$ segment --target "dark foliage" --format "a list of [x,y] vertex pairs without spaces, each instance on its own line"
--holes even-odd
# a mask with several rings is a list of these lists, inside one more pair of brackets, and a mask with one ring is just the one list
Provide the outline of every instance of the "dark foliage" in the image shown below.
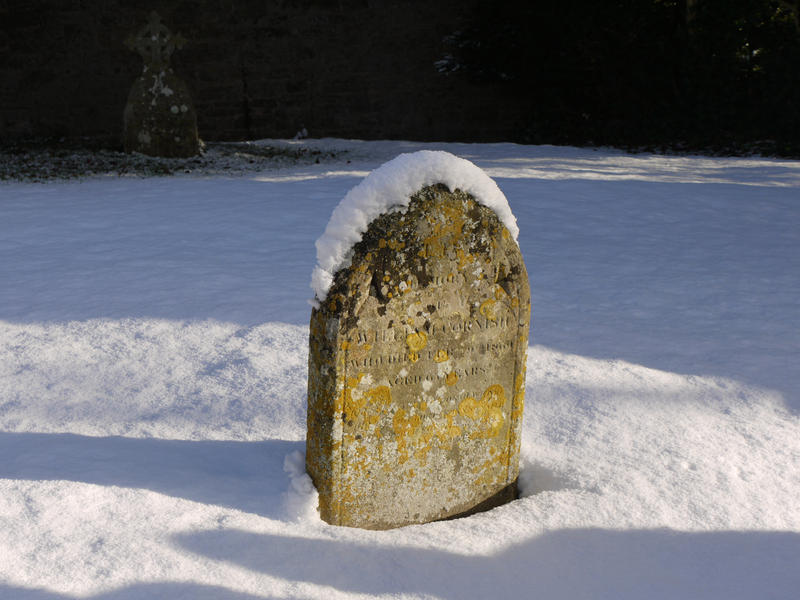
[[608,144],[631,147],[660,147],[713,150],[736,153],[751,150],[787,155],[800,155],[800,31],[797,0],[617,0],[610,2],[575,0],[547,3],[513,0],[500,3],[479,0],[465,17],[463,28],[448,39],[451,54],[438,65],[443,72],[468,77],[483,84],[504,86],[509,94],[526,103],[528,118],[521,126],[523,140],[537,143]]

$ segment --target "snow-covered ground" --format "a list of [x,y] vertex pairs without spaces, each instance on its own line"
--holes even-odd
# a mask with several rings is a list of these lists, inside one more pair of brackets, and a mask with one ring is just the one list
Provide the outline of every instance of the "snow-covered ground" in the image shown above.
[[[235,177],[95,178],[78,183],[0,183],[0,598],[22,600],[169,598],[214,599],[299,598],[644,598],[793,599],[800,590],[800,161],[638,155],[571,148],[324,140],[297,143],[343,151],[338,162],[288,167]],[[399,152],[440,148],[473,161],[497,181],[517,218],[534,304],[523,435],[522,498],[492,511],[463,519],[377,532],[328,526],[314,514],[314,495],[302,478],[309,285],[318,238],[337,202],[370,171]]]

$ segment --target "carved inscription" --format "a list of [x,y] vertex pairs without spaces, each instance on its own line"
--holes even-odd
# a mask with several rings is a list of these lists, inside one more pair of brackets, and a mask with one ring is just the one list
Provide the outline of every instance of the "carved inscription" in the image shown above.
[[519,432],[522,414],[530,303],[527,276],[518,247],[494,213],[459,191],[451,192],[442,186],[431,186],[414,195],[406,213],[386,213],[371,223],[362,241],[355,245],[351,265],[337,273],[325,303],[311,313],[307,468],[319,490],[321,516],[331,523],[371,528],[386,528],[443,518],[513,497],[518,469]]

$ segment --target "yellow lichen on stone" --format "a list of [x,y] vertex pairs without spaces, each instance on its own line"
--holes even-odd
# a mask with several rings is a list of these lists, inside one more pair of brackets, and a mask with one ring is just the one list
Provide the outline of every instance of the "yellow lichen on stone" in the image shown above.
[[514,407],[511,415],[513,420],[521,419],[524,408],[525,386],[525,368],[521,372],[517,374],[514,397],[513,399]]
[[391,389],[387,386],[378,386],[367,391],[365,395],[369,403],[383,407],[390,405],[391,401]]
[[427,343],[427,334],[423,331],[408,334],[406,338],[406,342],[408,346],[411,351],[417,353],[426,347]]
[[504,479],[504,470],[496,468],[501,461],[494,459],[486,462],[477,469],[473,471],[480,474],[474,481],[474,485],[479,486],[494,487],[501,484]]
[[425,464],[427,457],[428,452],[431,450],[430,446],[423,446],[414,451],[414,458],[419,461]]
[[482,397],[482,402],[485,402],[489,406],[495,408],[502,408],[506,402],[504,389],[500,384],[496,384],[488,387],[485,391]]
[[353,398],[353,388],[357,387],[364,374],[360,372],[357,377],[348,377],[340,395],[339,412],[344,412],[347,419],[352,419],[360,408],[363,407],[364,398]]
[[459,403],[458,411],[461,416],[476,420],[480,419],[483,411],[481,406],[474,397],[466,397]]
[[427,222],[434,226],[431,234],[422,241],[426,257],[442,258],[447,256],[447,249],[461,234],[465,221],[465,216],[461,207],[444,203],[439,206],[439,216],[428,215]]
[[485,439],[492,438],[498,435],[504,424],[505,418],[501,409],[493,407],[489,409],[488,417],[483,420],[488,426],[488,428],[481,432],[477,432],[472,436],[475,438],[479,437]]
[[457,249],[458,265],[458,269],[462,270],[471,263],[474,262],[475,258],[473,255],[461,249]]
[[426,430],[426,442],[434,436],[438,440],[440,449],[447,450],[452,449],[454,440],[460,436],[462,432],[462,428],[455,424],[453,420],[457,417],[458,412],[454,410],[446,414],[443,421],[441,418],[435,420]]
[[506,402],[504,388],[500,385],[491,385],[484,393],[479,401],[472,397],[466,397],[459,404],[458,411],[460,415],[480,423],[480,428],[469,435],[473,439],[481,438],[486,439],[495,437],[499,434],[505,423],[503,409]]
[[458,381],[458,375],[453,371],[452,371],[446,375],[446,384],[450,386],[451,386],[455,385]]
[[409,459],[407,445],[408,447],[408,438],[412,436],[421,423],[421,417],[417,414],[410,415],[403,409],[398,409],[392,420],[392,428],[395,434],[395,440],[397,445],[398,457],[398,461],[401,465]]
[[473,433],[473,437],[490,438],[497,436],[504,425],[505,419],[503,412],[503,408],[506,402],[504,390],[501,385],[491,385],[484,393],[481,399],[484,410],[482,417],[482,425],[487,428],[485,430]]
[[461,435],[461,428],[453,423],[453,421],[456,415],[456,411],[451,411],[446,415],[447,423],[447,437],[450,441]]
[[447,351],[443,349],[439,349],[434,356],[433,360],[438,363],[444,362],[448,360],[449,357]]
[[486,299],[481,305],[479,309],[480,314],[489,320],[494,322],[497,318],[494,306],[497,300],[491,299]]

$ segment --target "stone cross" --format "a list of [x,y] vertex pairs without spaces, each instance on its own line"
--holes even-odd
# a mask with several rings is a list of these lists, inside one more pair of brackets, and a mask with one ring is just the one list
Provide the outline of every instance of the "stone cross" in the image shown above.
[[182,48],[186,41],[181,34],[173,35],[165,25],[161,22],[161,18],[156,11],[152,11],[149,15],[147,24],[135,35],[131,35],[126,39],[125,44],[130,50],[137,51],[144,60],[145,68],[159,69],[167,66],[174,50]]
[[200,153],[201,145],[197,129],[197,116],[188,87],[174,72],[168,62],[175,49],[183,46],[186,40],[180,35],[173,35],[161,21],[160,16],[154,11],[149,14],[149,22],[134,35],[129,36],[125,43],[128,48],[139,53],[145,62],[141,76],[133,83],[123,115],[123,141],[126,152],[138,152],[152,156],[173,157],[190,157]]
[[425,187],[412,196],[406,212],[388,212],[373,220],[361,240],[353,246],[351,263],[334,274],[333,284],[321,305],[311,311],[308,398],[307,469],[320,493],[319,514],[328,523],[374,529],[384,529],[462,515],[492,507],[515,498],[524,389],[530,305],[527,274],[519,248],[495,213],[464,192],[439,185]]

